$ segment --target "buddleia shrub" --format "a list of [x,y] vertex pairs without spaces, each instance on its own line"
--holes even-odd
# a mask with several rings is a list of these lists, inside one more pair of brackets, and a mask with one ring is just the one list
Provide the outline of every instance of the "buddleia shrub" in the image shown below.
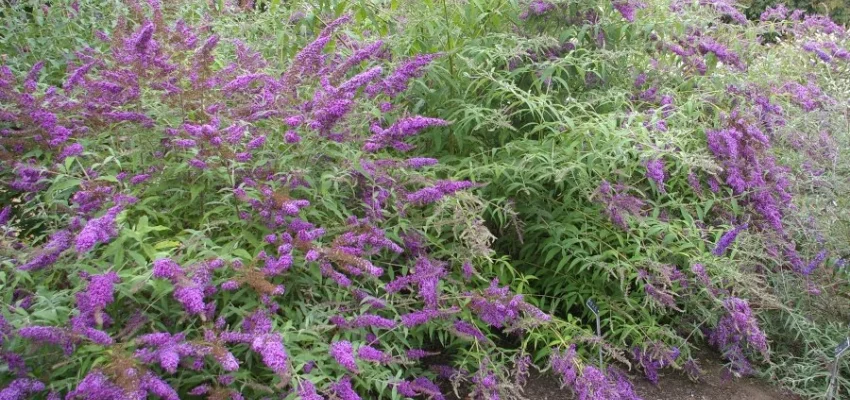
[[0,34],[0,56],[3,60],[3,64],[17,73],[24,73],[37,62],[44,62],[46,66],[40,78],[45,83],[59,86],[68,60],[74,52],[88,45],[98,46],[92,39],[95,31],[111,28],[112,16],[123,12],[120,7],[115,7],[115,2],[101,1],[58,0],[47,2],[18,1],[0,1],[0,24],[3,28]]
[[847,4],[839,1],[829,1],[817,2],[806,0],[780,1],[769,0],[746,0],[741,2],[745,9],[746,15],[753,20],[759,19],[767,9],[774,8],[781,5],[793,9],[801,9],[809,13],[816,13],[830,16],[835,21],[840,24],[846,25],[849,17]]
[[[824,296],[824,287],[845,288],[845,280],[831,273],[846,245],[827,239],[846,225],[810,205],[842,200],[821,190],[812,191],[813,180],[820,189],[841,182],[839,154],[824,151],[842,138],[846,118],[844,92],[833,87],[846,65],[846,30],[824,17],[781,8],[769,10],[759,23],[749,22],[734,2],[523,2],[512,12],[517,26],[469,40],[455,52],[454,74],[435,68],[427,77],[462,88],[452,94],[419,91],[423,99],[447,97],[453,124],[451,130],[438,129],[419,138],[450,153],[443,158],[472,180],[490,182],[480,193],[488,200],[488,221],[497,235],[496,250],[510,256],[548,310],[594,324],[584,302],[591,297],[601,304],[604,338],[610,345],[628,350],[628,360],[655,382],[660,369],[673,366],[697,375],[700,369],[690,355],[694,346],[717,348],[732,374],[777,373],[771,361],[790,356],[795,337],[806,336],[819,355],[841,340],[838,335],[825,340],[821,333],[840,323],[827,309],[847,309],[840,297]],[[824,391],[826,381],[815,382],[796,372],[787,380],[807,394]],[[816,361],[805,364],[809,371],[820,368],[819,380],[828,370]],[[824,299],[830,306],[812,304],[812,292]],[[425,100],[424,108],[448,103]],[[594,348],[579,343],[578,352]],[[803,303],[814,307],[795,311]]]
[[[40,62],[22,75],[0,66],[0,148],[2,192],[2,317],[0,321],[3,400],[38,397],[71,399],[184,398],[444,398],[437,380],[471,385],[475,397],[488,398],[517,389],[528,375],[530,357],[523,351],[541,328],[574,335],[580,328],[550,316],[493,278],[492,270],[511,269],[489,249],[492,236],[480,220],[484,201],[474,194],[482,183],[456,179],[433,158],[404,156],[415,148],[408,140],[424,130],[450,124],[446,120],[411,114],[395,102],[439,54],[397,59],[380,41],[364,42],[337,33],[351,17],[328,19],[316,38],[286,58],[265,58],[240,39],[220,37],[208,22],[187,22],[155,1],[143,6],[132,1],[110,30],[95,32],[100,45],[86,46],[71,57],[59,87],[45,83]],[[605,385],[623,384],[623,377],[602,375]]]

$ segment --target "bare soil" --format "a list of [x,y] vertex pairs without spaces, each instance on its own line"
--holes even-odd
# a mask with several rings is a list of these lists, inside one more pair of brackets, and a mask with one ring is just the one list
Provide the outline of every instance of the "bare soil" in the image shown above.
[[[658,386],[654,385],[642,376],[634,372],[631,377],[637,393],[645,400],[803,400],[798,396],[784,392],[764,381],[753,378],[728,378],[724,372],[724,368],[717,355],[713,353],[700,354],[700,364],[704,374],[699,382],[693,382],[681,371],[666,370],[662,371]],[[568,390],[561,389],[559,380],[551,374],[544,375],[532,373],[522,395],[529,400],[573,400],[574,398]],[[452,395],[447,398],[456,399]]]
[[699,361],[704,373],[699,382],[692,382],[682,371],[668,371],[660,378],[657,386],[652,385],[649,381],[641,377],[634,377],[633,382],[638,393],[645,400],[803,400],[798,396],[787,393],[771,385],[767,382],[753,378],[728,378],[724,372],[724,368],[714,353],[708,353]]

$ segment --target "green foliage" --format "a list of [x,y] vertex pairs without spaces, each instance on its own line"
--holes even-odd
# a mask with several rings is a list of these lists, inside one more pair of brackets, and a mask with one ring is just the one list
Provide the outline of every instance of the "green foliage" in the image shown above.
[[801,9],[807,12],[828,15],[838,23],[846,25],[850,22],[850,7],[847,2],[840,0],[742,0],[740,3],[746,7],[746,14],[751,19],[758,19],[761,14],[766,8],[782,4],[791,9]]
[[[505,379],[514,356],[527,351],[543,367],[552,349],[578,343],[584,357],[601,345],[611,362],[641,364],[633,350],[659,343],[683,352],[669,367],[685,368],[695,348],[709,346],[709,336],[727,314],[725,298],[746,298],[770,342],[770,357],[753,357],[758,373],[809,398],[822,398],[827,390],[832,348],[846,336],[850,274],[840,266],[850,254],[848,206],[850,123],[847,112],[850,77],[847,62],[823,63],[800,47],[808,40],[832,40],[847,49],[846,37],[819,35],[796,37],[785,30],[787,23],[734,25],[706,6],[674,14],[666,1],[651,1],[632,24],[624,21],[607,0],[559,1],[548,15],[523,17],[527,3],[505,0],[345,1],[260,1],[256,10],[236,12],[220,3],[175,5],[169,12],[190,22],[209,21],[211,30],[225,37],[239,37],[281,67],[337,14],[349,13],[355,21],[341,30],[344,39],[383,38],[393,57],[437,52],[443,55],[393,103],[413,113],[443,118],[452,124],[429,130],[412,140],[420,157],[439,157],[442,166],[429,171],[425,179],[469,179],[483,186],[426,210],[397,215],[384,222],[389,236],[398,243],[409,228],[424,234],[433,256],[457,266],[472,258],[480,274],[468,286],[479,288],[492,276],[558,319],[517,339],[491,334],[496,349],[455,339],[443,325],[395,330],[380,338],[394,355],[415,346],[438,345],[454,356],[454,367],[474,371],[486,358]],[[249,260],[265,247],[263,236],[273,232],[238,218],[229,188],[237,184],[232,171],[217,168],[195,175],[182,160],[146,188],[141,201],[119,217],[124,229],[96,258],[73,261],[43,276],[8,272],[0,280],[7,303],[18,286],[38,288],[32,315],[19,311],[28,323],[60,324],[73,314],[71,290],[44,290],[70,278],[79,287],[74,271],[121,271],[121,299],[164,315],[173,314],[170,284],[150,280],[150,262],[165,255],[193,261],[213,257]],[[707,146],[707,135],[724,127],[724,116],[744,104],[755,114],[755,103],[729,86],[760,93],[783,109],[784,124],[771,132],[767,156],[786,167],[793,204],[783,210],[783,235],[767,228],[751,200],[723,183],[727,168]],[[24,4],[4,8],[0,50],[13,70],[23,74],[36,60],[49,59],[43,83],[59,84],[67,60],[55,56],[97,44],[91,37],[93,28],[105,29],[98,13],[122,13],[107,1],[85,3],[78,19],[49,11],[46,17]],[[358,172],[344,161],[367,157],[359,148],[315,140],[295,151],[279,141],[286,128],[270,124],[277,143],[261,156],[277,169],[307,176],[311,187],[297,191],[314,205],[307,216],[336,234],[345,231],[345,217],[363,210],[354,202]],[[337,313],[336,303],[352,301],[349,292],[324,283],[315,268],[288,276],[285,305],[275,326],[289,348],[299,349],[292,362],[296,370],[318,358],[327,369],[328,337],[361,340],[355,336],[337,335],[326,321]],[[103,155],[101,181],[116,181],[117,171],[151,163],[161,133],[119,126],[85,147],[93,154]],[[38,243],[64,222],[52,217],[85,179],[83,168],[70,160],[37,201],[16,205],[17,214],[38,217],[20,220],[21,233]],[[698,74],[667,46],[691,35],[695,29],[729,47],[748,67],[736,69],[713,54],[705,55],[705,74]],[[399,397],[390,384],[400,377],[421,374],[423,369],[371,368],[355,387],[380,397]],[[55,387],[69,387],[81,377],[74,373],[105,362],[96,350],[85,348],[80,358],[57,367]],[[834,101],[806,112],[783,85],[812,82]],[[237,322],[261,304],[243,289],[220,299],[224,318]],[[639,206],[617,223],[604,199],[604,181]],[[797,273],[779,249],[788,242],[807,264],[825,250],[830,256],[810,276]],[[847,21],[848,11],[842,1],[786,4],[806,10],[831,13],[837,22]],[[753,224],[724,254],[711,253],[726,231],[747,221]],[[182,119],[170,106],[153,101],[147,104],[159,123],[175,127]],[[593,317],[583,304],[592,297],[601,308],[604,341],[592,337]],[[391,278],[409,272],[410,266],[394,256],[375,256],[374,263],[388,266]],[[237,379],[246,389],[257,379],[259,360],[243,351],[250,368]],[[850,392],[850,362],[839,364],[838,393]],[[647,175],[647,162],[664,160],[664,186]],[[410,311],[407,300],[386,295],[393,316]],[[367,106],[351,129],[367,131],[366,121],[381,114]],[[773,2],[745,2],[751,20]],[[443,285],[450,298],[461,298],[467,284]],[[225,45],[217,69],[234,57],[234,48]],[[331,51],[349,52],[343,39],[328,45]],[[179,376],[180,387],[198,383],[194,376]],[[691,269],[697,264],[706,268],[708,282]],[[153,321],[152,330],[168,329],[170,321]],[[313,380],[321,386],[335,379],[329,373]],[[658,105],[660,96],[671,96],[673,108]],[[641,96],[650,86],[658,90],[651,100]],[[672,305],[651,294],[653,289],[672,299]],[[722,184],[717,192],[707,189],[713,178]],[[370,282],[367,289],[380,293],[380,282]],[[670,279],[672,266],[686,278]],[[646,74],[647,85],[635,85],[640,74]],[[832,147],[838,151],[824,158],[823,149]],[[759,37],[782,38],[765,45]],[[18,197],[0,192],[5,202]],[[703,187],[694,189],[691,174]],[[475,318],[465,309],[461,318]]]

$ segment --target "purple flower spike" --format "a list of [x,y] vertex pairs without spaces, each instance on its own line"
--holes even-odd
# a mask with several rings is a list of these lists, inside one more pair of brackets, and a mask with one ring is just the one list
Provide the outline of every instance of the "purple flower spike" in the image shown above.
[[39,381],[27,378],[20,378],[13,381],[7,386],[0,391],[0,399],[5,400],[25,400],[31,398],[33,394],[40,392],[45,390],[45,385]]
[[252,350],[260,354],[264,364],[277,373],[282,374],[288,370],[288,358],[280,336],[276,334],[264,334],[255,338],[251,344]]
[[322,396],[318,395],[315,387],[313,383],[307,380],[303,380],[302,382],[298,384],[298,389],[297,393],[301,400],[325,400]]
[[12,207],[10,205],[5,207],[0,212],[0,227],[5,226],[8,222],[11,216]]
[[391,360],[391,356],[382,351],[371,346],[361,346],[358,350],[358,357],[362,360],[375,363],[382,364],[388,364]]
[[114,206],[107,211],[103,216],[90,220],[77,236],[76,241],[76,249],[78,253],[85,253],[93,249],[96,244],[109,242],[113,237],[117,236],[116,218],[123,208],[122,206]]
[[486,336],[476,327],[472,324],[468,322],[464,321],[456,321],[454,324],[454,328],[457,333],[462,336],[469,337],[479,341],[487,341]]
[[329,351],[331,356],[343,367],[354,373],[358,373],[358,368],[355,361],[353,348],[351,343],[347,341],[338,341],[331,344]]
[[718,242],[712,252],[715,256],[719,256],[723,255],[728,248],[735,240],[740,232],[747,229],[748,223],[740,226],[736,227],[729,231],[724,234]]
[[350,377],[346,376],[336,383],[332,385],[331,389],[336,397],[340,400],[361,400],[361,397],[353,390]]
[[665,184],[665,180],[664,161],[661,159],[654,159],[646,163],[646,176],[651,180],[655,182],[660,192],[665,193],[666,191]]

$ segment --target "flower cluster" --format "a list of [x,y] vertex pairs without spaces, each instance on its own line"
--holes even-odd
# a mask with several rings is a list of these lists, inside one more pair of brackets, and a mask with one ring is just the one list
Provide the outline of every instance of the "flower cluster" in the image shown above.
[[624,229],[628,229],[629,224],[626,219],[626,215],[638,216],[642,214],[645,202],[639,198],[632,195],[628,194],[628,187],[620,184],[613,186],[607,181],[602,181],[595,194],[604,207],[604,211],[614,224]]
[[32,325],[19,329],[18,334],[22,337],[37,342],[46,343],[60,346],[66,354],[71,355],[77,346],[85,340],[104,346],[113,345],[114,339],[103,328],[112,326],[112,318],[105,311],[105,307],[114,302],[114,285],[120,281],[116,273],[111,272],[99,275],[84,276],[88,282],[88,288],[76,294],[78,314],[70,319],[70,328],[48,326]]
[[640,400],[640,398],[634,391],[626,376],[612,368],[608,369],[607,373],[603,373],[596,367],[588,365],[582,367],[577,357],[575,344],[562,352],[555,349],[550,357],[550,365],[563,384],[571,389],[580,400],[602,399],[621,400]]
[[548,1],[542,0],[532,0],[522,12],[518,17],[523,20],[527,19],[531,17],[541,16],[552,10],[556,8],[555,4]]
[[724,301],[726,313],[711,331],[709,337],[709,343],[719,349],[731,363],[732,370],[739,374],[748,374],[754,372],[748,359],[749,354],[753,352],[760,353],[763,357],[768,358],[769,354],[766,335],[760,328],[751,308],[746,300],[734,297],[730,297]]
[[511,295],[509,287],[498,287],[498,281],[494,279],[491,283],[489,288],[479,295],[467,293],[471,300],[469,307],[483,321],[494,328],[506,328],[510,331],[520,329],[520,318],[522,314],[528,315],[532,325],[549,321],[551,317],[540,310],[524,301],[522,295]]
[[646,176],[655,183],[661,193],[666,192],[665,185],[665,178],[664,163],[663,159],[654,159],[646,162]]
[[680,355],[680,350],[675,347],[669,349],[661,343],[655,342],[644,348],[636,347],[632,349],[632,354],[637,363],[642,367],[646,376],[653,384],[657,384],[659,378],[658,371],[664,367],[672,365]]
[[673,309],[677,309],[676,304],[676,290],[675,286],[682,288],[688,288],[688,282],[686,278],[679,269],[672,265],[663,265],[658,268],[658,273],[650,275],[650,273],[642,269],[638,271],[638,278],[644,282],[644,291],[652,300],[663,307]]
[[718,14],[726,17],[738,24],[747,24],[747,19],[745,15],[735,7],[737,2],[734,0],[698,0],[698,2],[691,0],[674,0],[670,6],[671,10],[680,13],[686,12],[686,7],[695,3],[699,6],[709,8]]
[[740,232],[746,230],[749,224],[744,224],[734,228],[723,234],[718,242],[712,252],[714,255],[719,256],[723,255],[730,246],[732,244],[733,244]]
[[[202,262],[185,269],[171,259],[165,258],[153,262],[153,277],[169,280],[175,287],[173,295],[183,306],[188,313],[198,315],[205,320],[205,314],[213,310],[204,303],[204,298],[216,292],[216,287],[212,283],[212,275],[215,270],[224,267],[224,260],[218,259]],[[214,306],[211,302],[209,306]]]
[[739,71],[746,71],[747,67],[739,55],[713,37],[702,33],[694,29],[686,36],[678,39],[675,43],[667,43],[665,46],[666,50],[680,57],[690,72],[694,71],[700,75],[704,75],[708,72],[708,67],[705,56],[709,54],[713,55],[716,59],[725,65]]
[[641,1],[633,0],[612,0],[612,4],[613,8],[619,12],[626,21],[630,22],[634,22],[635,20],[636,11],[646,7],[646,3]]
[[[497,280],[480,254],[491,254],[482,209],[500,216],[496,202],[458,193],[487,188],[472,181],[482,175],[436,169],[419,135],[428,130],[468,129],[440,118],[409,114],[401,105],[419,100],[404,93],[440,54],[394,58],[385,42],[344,28],[353,18],[293,15],[280,30],[287,46],[261,44],[259,51],[238,40],[230,41],[214,16],[239,9],[230,4],[215,10],[199,6],[197,26],[174,18],[182,12],[152,1],[128,1],[108,33],[96,32],[101,42],[70,57],[61,81],[50,63],[38,63],[15,74],[21,63],[0,66],[0,195],[16,202],[0,211],[0,248],[13,266],[7,318],[0,316],[0,361],[10,384],[0,392],[0,398],[59,397],[58,388],[66,399],[178,398],[178,393],[217,399],[260,398],[270,391],[311,400],[373,398],[368,381],[377,377],[401,396],[444,399],[435,378],[471,382],[472,399],[496,399],[528,380],[531,359],[524,350],[502,352],[500,334],[542,334],[553,318]],[[812,117],[838,104],[811,76],[761,85],[737,85],[746,73],[752,50],[717,33],[740,32],[749,24],[731,0],[698,0],[698,5],[711,10],[710,26],[679,31],[631,32],[626,42],[611,37],[647,3],[637,0],[603,0],[609,15],[568,2],[532,0],[525,3],[520,18],[525,24],[556,24],[567,33],[528,51],[539,35],[513,35],[521,45],[494,63],[488,89],[509,73],[522,90],[539,83],[547,99],[577,101],[567,117],[499,98],[508,123],[545,127],[589,124],[577,115],[593,91],[593,102],[613,95],[622,100],[594,104],[592,124],[611,122],[619,138],[636,149],[612,148],[631,163],[632,171],[606,170],[607,163],[576,162],[585,179],[572,191],[562,187],[573,167],[557,172],[558,182],[534,181],[544,193],[592,195],[593,205],[576,198],[561,202],[578,216],[596,218],[598,254],[565,256],[558,268],[572,268],[578,256],[610,266],[630,255],[606,245],[629,243],[646,259],[657,255],[656,233],[632,232],[632,217],[641,217],[641,226],[675,222],[677,200],[689,214],[693,203],[683,203],[676,171],[690,171],[687,181],[699,196],[696,225],[704,239],[717,223],[743,223],[721,236],[712,253],[723,257],[742,230],[769,238],[766,247],[804,276],[816,272],[834,250],[819,243],[811,260],[802,260],[789,219],[793,175],[774,153],[778,139],[813,154],[807,173],[823,173],[819,158],[837,159],[839,152],[822,149],[834,141],[826,126],[816,145],[789,131],[798,111]],[[662,305],[647,312],[667,312],[699,296],[680,297],[695,280],[724,311],[709,338],[742,373],[750,370],[748,356],[767,353],[766,337],[747,301],[732,296],[724,276],[709,277],[703,264],[692,265],[692,282],[668,259],[625,270],[619,299],[633,309],[649,301]],[[761,16],[783,35],[795,35],[803,57],[832,62],[850,58],[842,43],[847,31],[827,19],[775,7]],[[638,399],[625,376],[615,369],[583,363],[572,346],[551,356],[551,367],[580,399]],[[657,46],[646,46],[652,67],[632,81],[613,78],[608,72],[623,48],[646,37]],[[678,363],[679,349],[631,341],[632,357],[654,383],[660,369]],[[431,363],[431,356],[451,353],[418,349],[433,334],[450,346],[467,346],[482,366],[472,371]],[[56,345],[68,356],[49,383],[30,378],[55,361]],[[665,198],[655,218],[641,192],[647,180]],[[447,61],[454,79],[470,77],[457,61],[468,50],[458,48]],[[621,112],[637,117],[646,129],[624,132]],[[680,115],[694,121],[696,134],[678,135]],[[661,245],[693,233],[677,224]],[[590,137],[571,149],[603,150]],[[675,245],[688,257],[704,247]],[[579,80],[559,73],[567,65],[578,70]],[[522,242],[515,255],[522,257],[534,246]],[[580,135],[565,131],[557,138],[567,143]],[[553,219],[546,236],[568,222]],[[689,153],[706,132],[698,158]],[[477,224],[472,235],[457,223]],[[528,232],[516,222],[519,243]],[[685,12],[686,1],[674,1],[673,8]],[[675,65],[673,72],[658,65],[667,60]],[[575,243],[576,254],[587,250],[584,243]],[[741,207],[731,212],[722,199]],[[635,109],[609,110],[620,103]],[[503,187],[499,177],[487,186]],[[315,38],[302,34],[318,27]],[[513,373],[498,363],[513,363]]]

